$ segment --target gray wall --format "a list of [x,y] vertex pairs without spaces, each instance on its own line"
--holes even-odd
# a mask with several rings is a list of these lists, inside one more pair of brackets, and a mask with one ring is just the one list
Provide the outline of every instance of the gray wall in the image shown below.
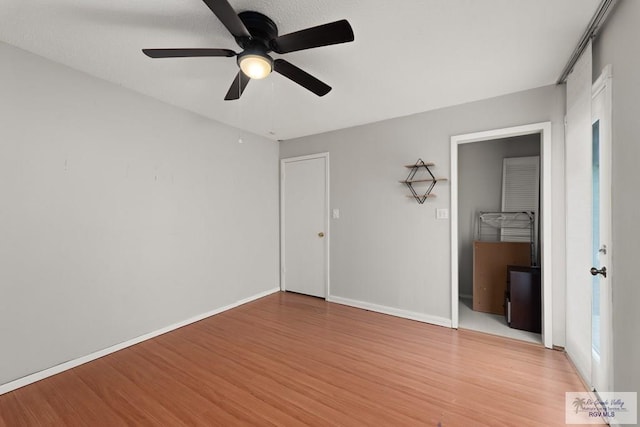
[[435,209],[450,207],[450,189],[447,182],[437,184],[434,191],[438,196],[420,205],[405,195],[409,192],[399,181],[406,177],[407,171],[403,166],[419,158],[437,163],[434,172],[438,175],[450,178],[450,136],[544,121],[552,121],[554,194],[552,194],[554,224],[552,247],[554,252],[553,295],[554,345],[564,345],[564,160],[564,87],[550,86],[533,90],[353,128],[282,142],[280,152],[282,158],[327,151],[331,157],[331,208],[341,209],[340,219],[331,220],[331,295],[338,297],[383,306],[439,320],[451,318],[450,239],[449,220],[435,220]]
[[502,185],[503,159],[511,157],[540,156],[540,135],[535,134],[511,138],[463,144],[458,147],[458,167],[459,221],[458,225],[459,237],[458,243],[459,249],[459,292],[461,296],[472,296],[473,268],[473,244],[476,224],[475,220],[478,212],[483,211],[501,211],[502,199]]
[[278,144],[258,137],[243,134],[244,144],[238,144],[238,131],[0,43],[0,288],[0,384],[125,341],[278,287]]
[[640,288],[638,272],[638,243],[640,239],[640,224],[637,217],[640,206],[637,197],[640,185],[640,144],[638,140],[638,119],[640,115],[640,58],[636,49],[640,34],[638,19],[640,15],[640,1],[619,1],[602,32],[594,44],[594,78],[598,77],[606,64],[612,64],[613,80],[613,144],[612,175],[613,231],[612,266],[608,269],[612,272],[613,306],[614,386],[616,391],[640,391],[640,341],[637,336],[640,325]]

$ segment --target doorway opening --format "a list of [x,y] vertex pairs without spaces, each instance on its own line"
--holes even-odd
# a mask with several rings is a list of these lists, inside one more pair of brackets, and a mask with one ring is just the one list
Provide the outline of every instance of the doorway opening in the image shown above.
[[[536,301],[531,299],[532,295],[523,295],[526,301],[505,298],[507,265],[537,266],[538,251],[539,175],[540,134],[531,134],[508,138],[490,140],[458,145],[458,198],[459,304],[459,327],[541,344],[540,323],[541,308],[539,282]],[[520,312],[520,318],[510,320],[508,304],[513,306],[511,312]]]
[[[455,136],[451,138],[451,289],[452,327],[457,328],[479,329],[487,332],[540,343],[548,348],[552,348],[551,250],[551,122],[534,124]],[[461,171],[461,167],[467,167],[466,161],[469,156],[475,164],[476,171],[483,167],[478,156],[480,152],[489,157],[490,152],[494,153],[505,153],[507,157],[520,157],[539,156],[539,209],[535,213],[538,232],[532,240],[535,253],[532,253],[532,264],[538,267],[541,295],[539,295],[541,334],[522,331],[508,327],[505,314],[486,315],[473,310],[469,297],[473,297],[472,285],[473,269],[473,246],[468,245],[477,232],[478,212],[482,212],[486,209],[495,211],[495,189],[485,189],[480,192],[481,200],[485,195],[487,204],[490,198],[494,199],[493,205],[480,203],[476,207],[470,206],[469,197],[462,198],[467,189],[460,188],[469,171]],[[503,171],[501,166],[497,171],[492,171],[501,179]],[[483,184],[476,174],[476,185]],[[502,190],[501,185],[497,188],[498,194]],[[477,197],[478,190],[472,190]],[[505,283],[508,276],[505,270]],[[499,205],[500,210],[505,205]],[[507,308],[506,298],[504,304]]]

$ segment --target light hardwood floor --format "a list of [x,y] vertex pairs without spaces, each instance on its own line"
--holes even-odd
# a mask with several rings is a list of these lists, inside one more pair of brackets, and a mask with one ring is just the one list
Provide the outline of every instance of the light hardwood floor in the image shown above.
[[325,302],[320,299],[289,293],[277,293],[142,343],[17,390],[0,396],[0,426],[28,426],[211,425],[230,426],[234,425],[453,426],[542,426],[565,425],[564,392],[585,390],[564,353],[545,349],[541,346],[471,331],[453,330]]

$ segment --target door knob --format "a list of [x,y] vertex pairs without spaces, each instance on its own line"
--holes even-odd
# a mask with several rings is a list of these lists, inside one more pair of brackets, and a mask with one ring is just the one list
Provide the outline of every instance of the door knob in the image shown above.
[[323,232],[319,232],[318,235],[320,238],[324,237],[324,233]]
[[606,274],[607,272],[606,267],[603,266],[601,269],[598,269],[594,267],[593,266],[590,270],[591,275],[596,276],[597,274],[601,274],[602,276],[606,278],[607,274]]

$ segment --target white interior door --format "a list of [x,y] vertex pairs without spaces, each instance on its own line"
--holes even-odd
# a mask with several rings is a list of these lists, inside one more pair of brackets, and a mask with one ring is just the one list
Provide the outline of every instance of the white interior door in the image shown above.
[[501,230],[501,241],[529,241],[533,243],[532,261],[533,265],[538,265],[538,240],[540,177],[540,156],[530,156],[526,157],[504,158],[503,163],[502,194],[502,212],[533,212],[534,218],[533,230],[525,228],[505,228]]
[[591,175],[591,150],[592,130],[591,126],[592,82],[592,67],[591,44],[589,44],[575,66],[567,81],[567,109],[565,135],[566,212],[566,351],[584,380],[590,383],[592,370],[591,361],[591,291],[589,271],[592,263],[591,238],[591,200],[592,194]]
[[612,377],[611,366],[612,333],[611,264],[611,227],[611,111],[611,80],[610,67],[607,67],[593,87],[592,120],[592,257],[591,281],[592,301],[591,321],[592,343],[591,347],[592,361],[592,386],[596,391],[609,392],[613,391],[610,381]]
[[328,153],[323,154],[286,159],[281,160],[281,261],[282,265],[281,278],[281,289],[326,298],[328,291]]

